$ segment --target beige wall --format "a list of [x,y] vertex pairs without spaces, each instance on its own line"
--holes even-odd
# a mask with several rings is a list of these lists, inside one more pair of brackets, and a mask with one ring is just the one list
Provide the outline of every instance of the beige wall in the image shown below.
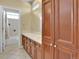
[[31,32],[31,16],[30,18],[31,14],[32,13],[27,13],[23,15],[22,18],[22,32]]
[[[28,15],[31,10],[31,6],[27,3],[25,3],[20,0],[0,0],[0,5],[6,7],[17,9],[19,9],[21,12],[21,23],[22,21],[21,25],[24,25],[22,27],[22,31],[26,31],[24,30],[28,31],[29,23],[27,28],[26,24]],[[26,16],[27,16],[27,17],[26,18]],[[29,22],[29,19],[28,20]]]
[[22,15],[23,14],[29,11],[30,10],[29,7],[30,7],[29,4],[25,3],[27,4],[24,3],[20,0],[0,0],[0,5],[12,8],[20,9],[22,11]]
[[32,32],[40,32],[40,19],[36,14],[32,14],[32,23],[31,21]]
[[[22,31],[25,32],[29,32],[38,33],[42,33],[42,21],[40,19],[39,13],[40,14],[42,14],[42,8],[40,8],[42,7],[38,8],[35,10],[30,11],[30,12],[25,14],[22,18],[23,18],[22,25]],[[40,3],[40,5],[41,5],[41,4]],[[31,8],[31,7],[30,6],[30,8]],[[32,6],[32,8],[33,8],[33,7]],[[42,16],[43,15],[41,15],[41,16]]]
[[25,14],[22,18],[23,18],[22,23],[22,31],[25,32],[40,32],[40,19],[34,14],[30,12],[30,13]]
[[[42,31],[42,22],[41,22],[39,14],[41,14],[40,12],[43,12],[39,9],[38,9],[34,11],[33,10],[30,12],[25,14],[25,16],[23,16],[24,19],[22,23],[23,24],[22,29],[23,27],[23,32],[27,32],[36,33],[40,33],[41,35]],[[42,16],[43,15],[41,15],[41,16]]]

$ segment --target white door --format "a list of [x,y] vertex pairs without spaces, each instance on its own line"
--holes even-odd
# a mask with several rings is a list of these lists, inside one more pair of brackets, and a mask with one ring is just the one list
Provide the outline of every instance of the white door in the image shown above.
[[[13,13],[13,12],[12,13],[8,13],[12,15],[8,15],[7,12],[3,7],[0,7],[0,54],[2,51],[4,51],[7,45],[7,44],[11,44],[14,43],[14,41],[17,42],[17,44],[19,45],[20,42],[20,16],[19,13]],[[11,38],[14,37],[13,40],[9,38]],[[10,12],[12,12],[10,11]],[[12,33],[13,33],[13,34]],[[15,36],[15,37],[14,36]]]
[[6,46],[13,45],[18,45],[20,38],[19,40],[20,35],[19,37],[20,32],[19,34],[20,27],[19,29],[20,22],[19,24],[20,20],[20,18],[19,13],[11,12],[6,12],[6,21],[7,19],[6,23],[5,27],[6,25],[6,34],[5,32],[6,36]]

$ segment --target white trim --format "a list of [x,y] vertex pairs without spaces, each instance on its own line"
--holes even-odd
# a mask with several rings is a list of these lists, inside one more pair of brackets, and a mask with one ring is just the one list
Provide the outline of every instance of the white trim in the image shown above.
[[2,32],[3,30],[1,29],[3,29],[1,25],[2,25],[2,20],[3,22],[2,17],[2,7],[0,5],[0,23],[1,21],[0,26],[0,53],[2,53],[2,34],[3,36]]
[[[18,12],[20,15],[18,16],[21,16],[21,11],[21,10],[14,8],[1,6],[0,7],[1,12],[0,10],[1,14],[1,16],[0,19],[3,21],[1,22],[5,22],[5,16],[4,17],[5,13],[5,9],[7,9],[11,10],[9,9],[13,10],[18,11]],[[5,25],[4,27],[5,23],[1,26],[4,26],[3,31],[0,32],[2,32],[2,36],[1,35],[2,39],[1,37],[0,42],[1,40],[0,47],[1,45],[0,49],[0,53],[4,52],[2,51],[5,50],[5,46],[6,42],[5,43],[5,38],[2,37],[4,36],[6,35],[4,35],[5,33],[4,29],[5,31]],[[21,17],[19,19],[20,20],[19,23],[19,29],[20,27],[19,34],[20,34],[19,37],[20,38],[18,43],[18,47],[22,48],[20,47],[22,47],[21,43],[22,45],[21,41],[22,37],[21,36]],[[2,45],[3,42],[3,47]]]
[[21,33],[21,14],[19,13],[20,18],[19,19],[19,35],[20,33],[19,37],[20,35],[19,40],[19,47],[21,47],[21,38],[22,40]]
[[19,38],[18,47],[21,47],[21,19],[20,14],[21,16],[21,11],[18,9],[7,7],[3,7],[6,12],[8,8],[8,10],[12,10],[17,13],[18,13],[20,18],[19,19]]

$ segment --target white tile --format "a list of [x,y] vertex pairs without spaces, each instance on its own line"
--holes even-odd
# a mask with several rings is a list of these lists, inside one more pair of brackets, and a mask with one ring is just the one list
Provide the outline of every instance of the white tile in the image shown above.
[[31,58],[26,52],[23,48],[11,47],[5,49],[7,50],[5,51],[1,54],[0,55],[0,59],[31,59]]

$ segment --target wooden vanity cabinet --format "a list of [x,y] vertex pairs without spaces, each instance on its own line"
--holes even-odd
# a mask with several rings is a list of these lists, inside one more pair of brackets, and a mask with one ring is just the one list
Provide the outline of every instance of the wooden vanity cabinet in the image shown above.
[[35,49],[36,49],[34,41],[31,41],[31,55],[32,59],[35,59],[36,54]]
[[33,59],[42,59],[42,44],[38,43],[27,37],[23,35],[22,36],[22,44],[25,50],[32,58]]
[[31,53],[31,46],[29,38],[28,37],[27,49],[28,54],[30,55]]
[[29,38],[25,37],[27,36],[22,35],[22,43],[24,49],[26,49],[24,50],[28,52],[28,54],[31,54],[31,44]]
[[25,42],[25,45],[26,49],[25,49],[28,54],[32,57],[33,56],[33,52],[31,52],[35,49],[32,48],[34,48],[33,43],[29,38],[27,38],[27,42]]
[[22,43],[24,50],[25,48],[25,43],[26,37],[22,35]]
[[22,45],[24,48],[24,44],[25,40],[24,42],[24,36],[22,34]]
[[25,49],[27,52],[28,48],[28,39],[29,38],[25,37]]

